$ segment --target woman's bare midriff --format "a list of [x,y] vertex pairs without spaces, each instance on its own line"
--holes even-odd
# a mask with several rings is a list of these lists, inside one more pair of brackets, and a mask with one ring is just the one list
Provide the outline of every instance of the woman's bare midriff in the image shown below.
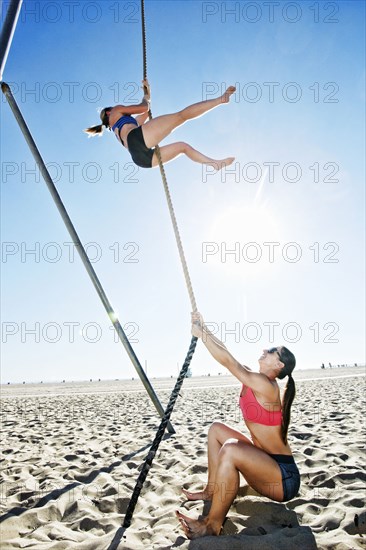
[[246,422],[246,426],[250,432],[253,443],[255,446],[270,454],[279,454],[292,456],[290,446],[283,443],[281,436],[280,426],[265,426],[255,423]]

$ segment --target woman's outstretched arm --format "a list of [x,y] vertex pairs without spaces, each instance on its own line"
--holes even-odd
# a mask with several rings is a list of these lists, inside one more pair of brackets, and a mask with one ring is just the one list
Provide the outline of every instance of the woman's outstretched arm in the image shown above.
[[274,389],[271,383],[265,375],[258,373],[252,372],[250,368],[240,364],[232,355],[223,343],[210,332],[206,326],[200,313],[192,313],[192,335],[202,339],[202,341],[213,357],[222,365],[226,368],[243,384],[251,388],[259,393],[266,394],[271,393]]
[[124,105],[117,105],[112,109],[112,113],[122,116],[123,115],[142,115],[146,114],[145,121],[148,116],[149,105],[150,101],[150,88],[149,84],[147,80],[142,80],[142,87],[144,90],[144,95],[142,100],[139,104],[126,106]]
[[137,122],[139,126],[143,125],[149,117],[149,111],[146,111],[146,112],[142,114],[135,117]]

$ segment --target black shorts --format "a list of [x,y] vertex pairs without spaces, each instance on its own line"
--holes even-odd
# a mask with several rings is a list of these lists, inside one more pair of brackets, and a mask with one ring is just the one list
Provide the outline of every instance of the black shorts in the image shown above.
[[283,501],[288,501],[294,498],[299,491],[300,483],[300,474],[296,464],[292,456],[288,455],[283,455],[269,454],[278,464],[280,468],[282,476],[282,481],[284,496]]
[[152,158],[154,153],[154,149],[147,147],[143,136],[142,127],[140,126],[130,131],[127,136],[127,141],[128,149],[131,155],[132,159],[137,166],[144,168],[152,168]]

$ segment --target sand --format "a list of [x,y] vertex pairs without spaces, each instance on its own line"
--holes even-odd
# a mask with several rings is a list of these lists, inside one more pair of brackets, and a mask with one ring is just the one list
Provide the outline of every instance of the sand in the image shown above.
[[[233,377],[194,377],[186,380],[171,419],[177,434],[166,436],[162,442],[138,502],[131,526],[126,530],[121,529],[126,508],[142,463],[160,421],[138,379],[129,381],[11,385],[2,387],[2,422],[1,549],[29,548],[51,550],[71,549],[98,550],[126,549],[131,550],[154,549],[267,550],[357,549],[366,547],[365,465],[364,456],[364,368],[340,369],[297,372],[297,398],[294,405],[289,440],[301,473],[302,483],[299,495],[288,503],[276,503],[258,495],[241,481],[242,487],[229,512],[223,535],[190,541],[186,539],[173,513],[178,508],[196,518],[205,508],[204,502],[186,502],[179,487],[200,489],[206,477],[206,437],[209,426],[216,419],[246,431],[237,405],[240,386]],[[151,380],[162,403],[167,403],[174,380]]]

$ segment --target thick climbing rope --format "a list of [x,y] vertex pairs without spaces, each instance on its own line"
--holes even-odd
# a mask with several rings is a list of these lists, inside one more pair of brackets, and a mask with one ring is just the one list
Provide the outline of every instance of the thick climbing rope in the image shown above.
[[144,483],[148,474],[163,436],[175,404],[195,350],[197,341],[197,338],[193,337],[183,365],[173,390],[163,418],[158,429],[154,440],[151,446],[138,478],[125,515],[123,526],[126,528],[130,526],[135,508]]
[[[128,506],[126,512],[123,525],[124,528],[128,528],[131,523],[133,514],[140,494],[147,476],[152,464],[168,423],[176,401],[191,362],[192,357],[196,347],[197,341],[197,337],[192,337],[189,349],[174,388],[170,397],[169,402],[146,459],[143,465]],[[181,240],[174,210],[166,177],[164,168],[162,163],[159,146],[155,147],[159,161],[159,165],[174,231],[181,261],[193,312],[197,311],[197,307]],[[143,50],[143,67],[144,79],[147,79],[146,31],[145,33],[145,23],[144,0],[141,0],[141,14],[142,28]],[[149,117],[152,118],[151,110],[149,108]]]
[[[164,167],[162,161],[160,151],[160,147],[157,145],[155,149],[158,159],[161,174],[169,210],[180,258],[184,274],[185,280],[191,303],[191,307],[193,312],[197,311],[196,302],[192,286],[187,264],[185,257],[182,243],[177,222],[173,205],[167,180]],[[145,81],[147,78],[147,58],[146,35],[145,21],[144,0],[141,0],[141,12],[142,32],[143,54],[143,77]],[[149,116],[151,120],[153,118],[151,110],[149,107]]]

